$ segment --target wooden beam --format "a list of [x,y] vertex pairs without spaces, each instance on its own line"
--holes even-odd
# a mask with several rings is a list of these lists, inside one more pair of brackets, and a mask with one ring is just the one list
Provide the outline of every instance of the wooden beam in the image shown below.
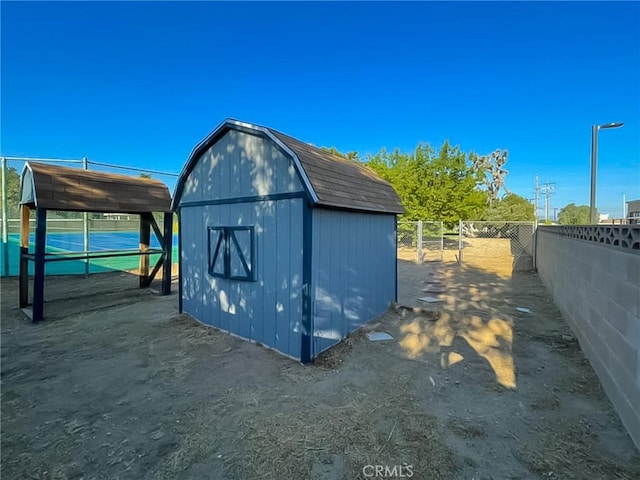
[[44,315],[44,290],[45,268],[46,225],[47,210],[43,208],[36,208],[36,228],[34,270],[34,290],[33,313],[33,322],[38,322],[42,320]]
[[[146,251],[149,249],[150,241],[150,222],[148,216],[151,214],[145,213],[140,215],[140,241],[139,246],[141,251]],[[139,282],[140,288],[144,288],[148,286],[149,270],[149,257],[143,254],[140,258],[139,267],[140,273]]]
[[29,232],[30,208],[22,204],[21,209],[20,245],[19,276],[19,305],[21,309],[26,307],[28,304],[28,262]]
[[163,268],[162,291],[162,295],[169,295],[171,291],[172,263],[172,252],[173,244],[172,246],[173,234],[173,213],[164,213],[164,238],[163,247],[164,252],[163,257]]
[[26,205],[21,205],[21,227],[20,234],[21,232],[20,243],[21,248],[29,248],[29,232],[30,210]]
[[157,238],[160,245],[163,245],[164,242],[163,235],[152,213],[149,213],[147,217],[149,219],[150,225],[152,228],[156,237]]
[[161,256],[156,263],[150,274],[147,277],[144,284],[142,287],[146,288],[150,286],[155,277],[163,264],[163,256]]

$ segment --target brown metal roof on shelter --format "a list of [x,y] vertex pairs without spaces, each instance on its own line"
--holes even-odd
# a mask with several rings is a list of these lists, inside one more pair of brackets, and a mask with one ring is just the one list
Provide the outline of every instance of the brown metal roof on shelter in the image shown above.
[[33,207],[64,211],[136,213],[155,212],[170,212],[171,198],[168,187],[159,180],[124,175],[91,171],[75,168],[64,167],[32,162],[27,162],[23,171],[21,185],[21,204]]
[[313,204],[334,208],[394,214],[400,214],[405,212],[401,202],[393,187],[365,165],[343,158],[272,129],[231,119],[227,119],[194,148],[178,180],[173,200],[174,209],[178,207],[186,179],[204,153],[229,130],[241,131],[269,138],[293,158],[305,186],[310,195]]

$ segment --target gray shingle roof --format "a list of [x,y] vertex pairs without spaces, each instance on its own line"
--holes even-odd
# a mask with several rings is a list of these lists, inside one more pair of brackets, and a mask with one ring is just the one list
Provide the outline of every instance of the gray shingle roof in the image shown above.
[[294,158],[306,187],[314,204],[325,207],[395,214],[403,213],[404,209],[393,187],[365,165],[343,158],[272,129],[231,119],[223,122],[193,149],[177,183],[173,200],[173,209],[177,208],[180,202],[185,181],[199,159],[215,142],[231,129],[261,135],[270,139]]
[[28,161],[23,172],[21,186],[21,203],[29,206],[55,210],[67,211],[123,213],[170,212],[171,198],[168,187],[163,183],[155,179],[141,178],[123,175],[83,170],[84,169],[56,166]]
[[353,161],[334,155],[327,151],[321,149],[269,128],[268,130],[297,155],[318,198],[317,204],[332,207],[402,214],[404,209],[397,194],[391,185],[366,166]]

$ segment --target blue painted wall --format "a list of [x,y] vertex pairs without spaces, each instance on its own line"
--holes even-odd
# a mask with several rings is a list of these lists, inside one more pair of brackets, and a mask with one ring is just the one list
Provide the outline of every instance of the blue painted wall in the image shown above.
[[[245,338],[267,345],[295,358],[300,358],[301,344],[302,286],[302,198],[276,201],[190,207],[181,209],[182,241],[182,303],[184,311],[200,321]],[[235,225],[255,226],[256,232],[255,238],[256,244],[254,261],[256,281],[243,281],[226,279],[208,275],[208,226],[231,226]]]
[[[302,289],[302,198],[280,200],[180,207],[181,220],[182,304],[184,311],[200,321],[245,338],[267,345],[295,358],[300,358],[301,345]],[[181,204],[194,201],[215,201],[303,191],[292,161],[271,143],[260,137],[230,130],[203,155],[187,178]],[[217,226],[255,226],[255,281],[243,281],[226,279],[209,275],[208,227]]]
[[[289,198],[274,200],[255,200],[257,196],[305,192],[292,161],[268,140],[252,134],[230,130],[202,155],[186,179],[183,194],[178,205],[180,218],[182,310],[202,322],[276,349],[296,359],[301,359],[302,344],[304,239],[303,230],[304,198]],[[317,208],[312,210],[311,251],[311,310],[312,324],[311,357],[315,356],[385,310],[394,299],[396,278],[395,215],[360,213]],[[255,282],[226,279],[208,275],[209,252],[208,227],[255,226]]]
[[330,347],[348,334],[386,310],[395,299],[396,265],[395,216],[369,213],[361,213],[322,209],[313,209],[312,284],[313,322],[313,338],[312,353],[313,357]]
[[303,187],[291,159],[284,155],[273,143],[258,136],[233,130],[230,130],[223,136],[202,156],[186,179],[180,203],[196,201],[212,200],[305,191]]

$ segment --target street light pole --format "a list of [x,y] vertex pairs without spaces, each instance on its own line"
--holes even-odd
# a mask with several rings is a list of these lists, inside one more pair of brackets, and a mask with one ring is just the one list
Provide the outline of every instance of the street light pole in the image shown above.
[[615,128],[623,126],[624,122],[613,122],[613,123],[598,125],[592,125],[591,159],[591,177],[590,200],[590,220],[591,224],[599,224],[598,220],[596,217],[596,186],[597,164],[597,155],[598,133],[600,129]]

